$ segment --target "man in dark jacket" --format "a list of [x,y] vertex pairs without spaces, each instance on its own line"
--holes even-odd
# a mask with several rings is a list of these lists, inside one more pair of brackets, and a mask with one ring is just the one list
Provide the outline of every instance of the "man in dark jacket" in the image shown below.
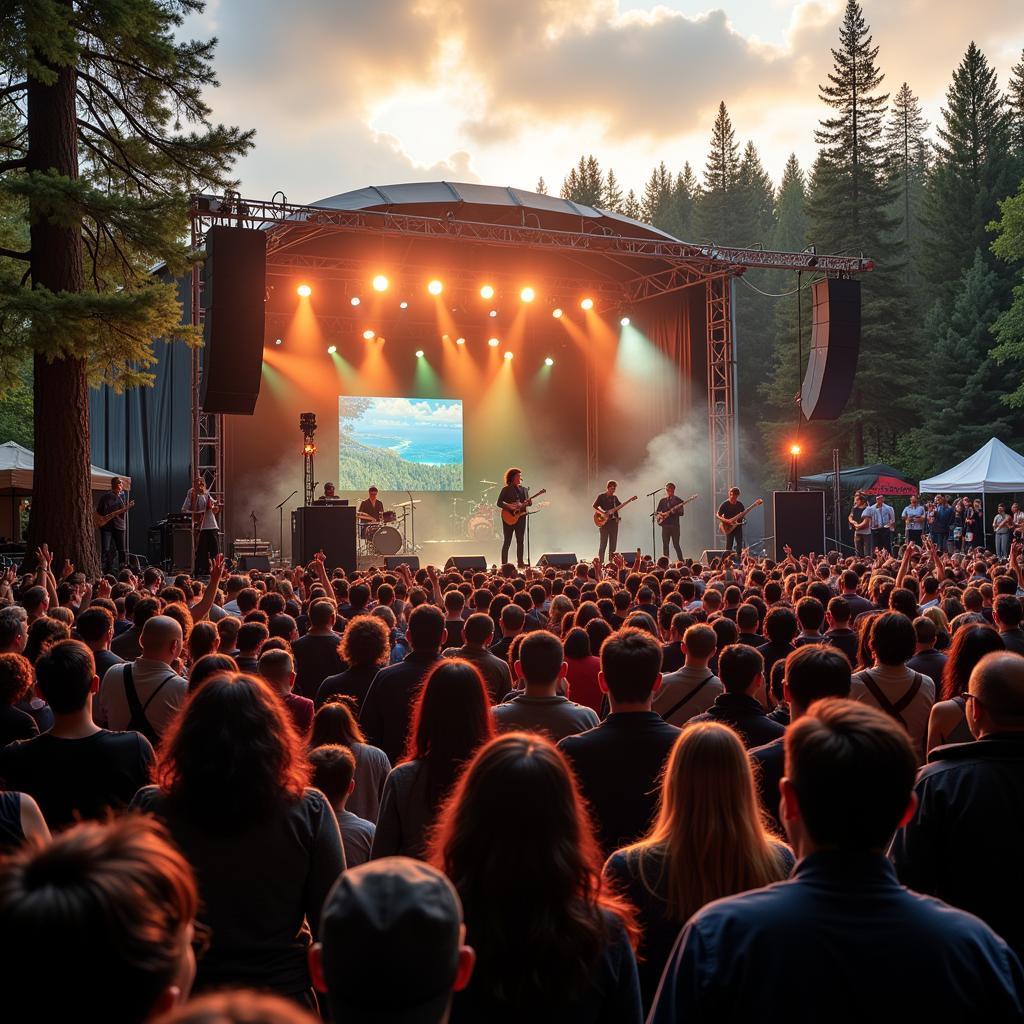
[[1024,969],[1007,944],[979,919],[901,886],[884,852],[890,834],[913,814],[916,758],[905,729],[876,707],[830,698],[816,703],[790,729],[786,739],[786,775],[782,784],[782,817],[799,862],[788,880],[708,904],[686,923],[669,961],[649,1019],[650,1024],[675,1024],[680,1021],[757,1021],[761,1024],[875,1020],[1024,1021]]
[[918,891],[931,894],[980,917],[1002,936],[1019,956],[1024,955],[1024,879],[1019,868],[1024,854],[1024,675],[1024,657],[1010,652],[994,652],[984,657],[971,672],[966,713],[975,741],[934,748],[918,776],[916,786],[917,810],[895,839],[891,853],[901,882]]
[[607,638],[601,647],[601,667],[598,678],[602,689],[608,693],[611,712],[602,724],[585,732],[564,738],[558,745],[570,761],[595,820],[600,845],[606,854],[637,839],[648,829],[657,807],[660,778],[667,758],[680,732],[651,709],[653,692],[661,680],[661,648],[657,640],[641,629],[625,627]]
[[993,621],[1004,643],[1006,650],[1024,656],[1024,632],[1021,628],[1021,622],[1024,617],[1024,609],[1016,596],[1009,594],[1000,594],[995,600],[993,607]]
[[764,705],[764,661],[759,651],[742,644],[734,644],[724,648],[719,658],[719,677],[725,689],[708,711],[693,717],[690,722],[714,721],[728,725],[737,731],[748,749],[767,743],[784,734],[785,726],[769,718]]

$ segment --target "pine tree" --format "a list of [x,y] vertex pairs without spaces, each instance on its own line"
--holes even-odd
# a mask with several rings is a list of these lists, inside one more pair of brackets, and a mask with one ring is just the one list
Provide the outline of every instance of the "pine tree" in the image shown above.
[[[993,325],[992,332],[997,343],[990,355],[1001,364],[1011,364],[1017,371],[1004,389],[1003,401],[1017,410],[1024,408],[1024,385],[1018,373],[1024,365],[1024,271],[1019,271],[1013,293],[1012,305],[1002,312]],[[1000,218],[990,226],[998,234],[991,248],[996,256],[1007,264],[1021,267],[1024,263],[1024,181],[1022,181],[1017,193],[1000,204]]]
[[[0,194],[27,204],[30,227],[27,249],[0,253],[28,268],[15,288],[0,274],[0,323],[25,322],[33,357],[35,473],[29,551],[46,541],[57,554],[91,573],[98,568],[91,507],[88,390],[90,378],[124,387],[150,383],[154,339],[196,341],[195,333],[180,327],[181,311],[173,285],[156,283],[144,268],[161,259],[173,275],[183,273],[190,262],[185,246],[187,193],[197,187],[228,188],[231,162],[251,147],[252,133],[211,123],[203,92],[216,83],[211,64],[214,44],[179,39],[184,14],[202,11],[202,1],[128,0],[100,5],[62,0],[36,0],[31,4],[7,4],[0,32],[0,59],[10,83],[0,92],[0,110],[17,124],[19,136],[6,142],[15,152],[0,164]],[[12,334],[0,330],[0,364],[18,365],[24,349],[11,343]]]
[[621,212],[625,216],[631,219],[638,221],[642,219],[642,211],[638,200],[634,190],[630,189],[626,195]]
[[1024,51],[1021,58],[1017,64],[1012,68],[1008,84],[1007,99],[1011,114],[1011,142],[1015,153],[1019,159],[1024,159]]
[[623,203],[623,194],[613,170],[609,168],[605,178],[602,204],[604,208],[613,212],[621,212]]
[[700,194],[700,186],[689,162],[686,162],[682,171],[677,174],[674,184],[670,207],[670,213],[665,230],[681,240],[688,241],[693,237],[695,210]]
[[897,224],[897,230],[905,248],[907,272],[906,283],[912,295],[917,293],[921,278],[919,267],[923,249],[921,233],[921,218],[927,180],[929,145],[926,135],[928,124],[922,113],[919,101],[905,81],[895,95],[885,137],[889,177],[895,194],[894,214]]
[[664,161],[653,169],[646,185],[640,204],[642,219],[648,223],[665,230],[670,217],[673,197],[673,179]]
[[746,241],[738,244],[749,246],[759,243],[767,245],[774,230],[774,187],[762,164],[757,150],[752,142],[748,142],[738,168],[736,184],[739,223],[748,236]]
[[740,159],[734,131],[724,101],[722,101],[714,122],[704,176],[704,186],[696,217],[697,232],[702,240],[714,241],[723,244],[739,244],[735,236],[737,215],[735,200],[740,163]]
[[567,200],[575,201],[581,187],[579,176],[577,169],[573,167],[566,176],[563,181],[560,191],[560,197]]
[[564,179],[560,195],[564,198],[583,205],[602,206],[604,187],[603,176],[598,163],[594,157],[590,156],[581,156],[577,164]]
[[939,140],[925,208],[928,241],[925,268],[932,293],[947,309],[959,287],[963,274],[970,267],[974,252],[979,249],[1004,282],[1004,299],[1008,293],[1010,278],[1006,267],[997,267],[989,249],[993,234],[988,225],[998,216],[998,202],[1013,192],[1019,179],[1015,175],[1017,164],[1010,150],[1010,116],[998,87],[995,71],[973,41],[953,76],[938,131]]
[[536,193],[543,195],[548,195],[548,189],[544,177],[540,175],[535,189]]
[[807,194],[806,179],[795,153],[791,153],[785,165],[775,203],[775,228],[771,241],[772,248],[779,251],[800,251],[807,245],[807,220],[805,207]]

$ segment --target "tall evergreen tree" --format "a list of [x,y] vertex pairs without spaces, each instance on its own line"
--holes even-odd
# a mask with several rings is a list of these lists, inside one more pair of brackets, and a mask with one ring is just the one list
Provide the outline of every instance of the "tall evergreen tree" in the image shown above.
[[535,190],[538,194],[547,195],[548,193],[548,189],[544,177],[540,175]]
[[762,164],[757,150],[753,143],[748,141],[739,165],[736,180],[736,187],[739,223],[748,236],[746,241],[738,243],[745,245],[768,244],[773,233],[775,223],[774,212],[774,186]]
[[[931,295],[948,308],[977,249],[994,269],[995,263],[989,248],[993,235],[988,225],[998,216],[998,202],[1015,191],[1017,163],[1010,150],[1010,115],[998,88],[996,73],[976,44],[972,41],[953,76],[937,131],[939,138],[925,209],[929,241],[924,265],[932,290]],[[1004,283],[1004,299],[1009,289],[1009,275],[1003,266],[996,269]]]
[[1008,86],[1007,99],[1011,114],[1011,140],[1014,151],[1018,158],[1024,160],[1024,51],[1021,58],[1011,71]]
[[[21,265],[24,273],[12,287],[9,275],[0,275],[0,324],[27,323],[26,341],[33,353],[35,473],[29,551],[44,542],[88,573],[98,568],[91,504],[88,387],[91,379],[128,387],[150,382],[154,338],[196,340],[193,332],[182,329],[174,285],[159,285],[146,271],[147,265],[162,259],[173,273],[184,273],[190,258],[183,244],[187,193],[197,187],[228,188],[233,159],[250,148],[253,134],[211,123],[203,92],[216,83],[211,64],[214,44],[179,39],[184,16],[204,9],[201,0],[79,0],[35,0],[31,3],[6,3],[0,29],[0,63],[8,78],[0,93],[0,114],[16,123],[18,135],[6,143],[14,152],[0,164],[0,195],[26,203],[30,227],[27,248],[0,253]],[[0,364],[20,366],[24,348],[17,331],[0,330]]]
[[576,166],[572,168],[564,180],[560,193],[561,197],[584,205],[601,206],[603,202],[604,184],[603,176],[596,158],[590,156],[581,156]]
[[677,174],[674,184],[669,224],[665,229],[678,238],[687,242],[693,238],[695,210],[700,194],[700,186],[689,162],[686,162],[682,171]]
[[924,248],[921,222],[928,170],[929,143],[926,137],[928,123],[923,115],[919,101],[905,81],[895,95],[885,137],[888,171],[895,198],[893,213],[899,238],[903,242],[906,264],[906,283],[912,297],[921,292],[922,277],[920,263]]
[[805,207],[807,194],[806,179],[795,153],[791,153],[785,164],[775,203],[775,228],[771,240],[772,248],[779,251],[800,251],[807,245],[807,220]]
[[633,189],[630,189],[627,193],[623,204],[622,211],[623,215],[637,221],[642,220],[642,212],[640,203]]
[[621,212],[623,203],[623,194],[617,178],[613,170],[609,168],[605,177],[603,196],[603,207],[613,212]]
[[653,169],[646,185],[640,203],[642,218],[648,223],[665,230],[670,219],[673,196],[673,178],[663,160]]
[[1018,272],[1011,305],[1001,313],[993,325],[992,331],[997,344],[990,354],[1001,364],[1011,364],[1017,372],[1004,387],[1003,401],[1017,410],[1024,408],[1024,381],[1019,374],[1024,364],[1024,184],[1022,180],[1017,194],[1000,203],[1000,218],[990,226],[997,233],[992,248],[996,256],[1008,265],[1016,267]]
[[735,202],[738,184],[740,158],[734,130],[724,100],[719,107],[713,127],[708,156],[705,167],[703,190],[696,217],[697,232],[703,240],[711,240],[723,244],[741,244],[736,237],[737,213]]

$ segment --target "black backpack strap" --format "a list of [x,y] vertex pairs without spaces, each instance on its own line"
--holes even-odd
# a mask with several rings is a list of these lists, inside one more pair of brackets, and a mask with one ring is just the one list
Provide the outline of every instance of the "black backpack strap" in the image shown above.
[[125,694],[130,714],[128,729],[143,734],[155,747],[159,740],[157,733],[146,716],[145,712],[156,696],[171,679],[175,678],[176,674],[172,672],[161,681],[143,706],[140,700],[134,683],[132,670],[133,666],[129,663],[125,665],[122,676]]
[[860,678],[883,711],[898,721],[909,731],[907,724],[901,714],[912,702],[921,688],[923,679],[920,673],[915,672],[913,681],[907,691],[896,702],[891,702],[868,672],[861,672]]
[[707,676],[688,692],[665,713],[661,716],[666,723],[675,713],[692,699],[713,677],[713,673],[709,672]]

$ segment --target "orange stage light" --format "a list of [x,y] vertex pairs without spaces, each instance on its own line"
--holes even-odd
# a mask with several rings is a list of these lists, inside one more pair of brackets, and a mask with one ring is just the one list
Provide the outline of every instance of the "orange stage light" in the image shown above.
[[495,337],[491,337],[488,341],[488,345],[493,348],[499,346],[499,339]]
[[374,277],[372,281],[372,286],[376,292],[383,292],[387,290],[389,286],[389,281],[387,277],[381,274]]
[[503,353],[503,358],[507,361],[513,360],[513,354],[510,350]]
[[305,298],[310,296],[312,292],[312,287],[304,282],[297,287],[297,294],[301,297]]
[[589,297],[585,297],[581,302],[580,305],[583,310],[592,310],[594,303],[593,299]]
[[552,316],[557,319],[560,319],[563,315],[563,310],[560,308],[555,308],[552,312]]
[[791,444],[789,451],[790,455],[795,456],[799,456],[801,453],[801,446],[798,444]]
[[480,289],[480,296],[486,300],[493,298],[495,291],[494,287],[489,284],[485,284]]
[[366,340],[373,340],[375,336],[375,332],[371,329],[368,329],[363,331],[363,338]]
[[431,295],[438,296],[443,292],[443,285],[441,281],[437,279],[433,279],[428,283],[427,290]]
[[535,290],[531,287],[527,286],[522,289],[520,293],[520,297],[523,302],[528,303],[532,302],[535,297]]

